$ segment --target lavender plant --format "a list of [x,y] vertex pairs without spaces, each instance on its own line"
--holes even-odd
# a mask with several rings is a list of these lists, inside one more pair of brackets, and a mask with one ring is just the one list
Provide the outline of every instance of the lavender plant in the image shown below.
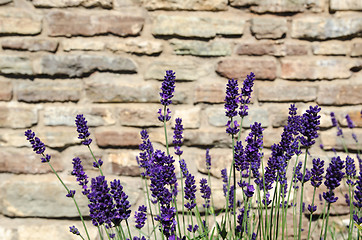
[[[357,175],[354,159],[348,155],[345,162],[338,156],[334,156],[324,174],[324,160],[319,158],[312,159],[312,169],[307,169],[311,149],[318,137],[320,106],[310,106],[303,115],[298,115],[296,106],[292,104],[289,109],[289,116],[279,142],[272,145],[270,156],[265,167],[263,162],[263,129],[260,123],[256,122],[250,125],[250,131],[243,142],[241,136],[243,119],[247,116],[255,79],[254,73],[249,73],[239,89],[239,80],[230,79],[226,85],[225,114],[228,118],[226,125],[226,132],[231,138],[232,163],[221,170],[222,187],[225,200],[224,208],[216,209],[213,198],[214,189],[211,185],[211,157],[209,149],[206,150],[205,162],[208,178],[197,179],[187,167],[186,161],[182,157],[183,131],[182,118],[176,118],[173,137],[174,156],[170,154],[170,149],[167,138],[167,123],[172,117],[171,105],[175,87],[175,72],[168,70],[163,80],[160,95],[160,101],[163,107],[158,110],[158,119],[163,125],[165,137],[165,150],[155,149],[145,128],[140,133],[142,142],[139,146],[140,153],[137,159],[144,184],[145,201],[132,215],[130,203],[119,178],[108,182],[102,171],[103,160],[95,158],[91,146],[92,141],[87,122],[82,114],[76,116],[75,122],[79,140],[89,149],[94,161],[93,166],[100,171],[98,176],[89,180],[79,157],[73,158],[73,169],[71,173],[81,187],[82,193],[88,200],[89,214],[93,225],[97,228],[101,239],[130,239],[134,240],[163,239],[259,239],[268,240],[289,238],[288,228],[292,223],[294,239],[302,239],[302,224],[305,204],[304,189],[308,180],[314,189],[311,203],[308,203],[309,218],[307,239],[311,238],[312,230],[312,219],[318,209],[315,203],[316,190],[324,183],[327,189],[323,194],[324,204],[322,228],[320,230],[320,239],[328,239],[330,207],[338,200],[334,193],[345,177],[349,190],[347,196],[350,212],[348,239],[353,239],[355,229],[353,223],[358,227],[362,226],[362,172],[360,167]],[[41,163],[47,163],[66,190],[64,195],[73,200],[80,217],[84,230],[80,231],[74,226],[70,226],[70,232],[82,239],[91,239],[75,198],[76,191],[68,188],[51,165],[51,156],[45,153],[46,149],[45,145],[30,129],[25,134],[35,153],[40,155]],[[343,139],[343,132],[339,126],[334,113],[331,113],[332,125],[337,128],[337,135]],[[348,114],[345,118],[350,129],[356,127]],[[293,221],[286,220],[288,211],[293,213]],[[200,194],[202,205],[198,206],[197,195],[198,190]],[[180,176],[176,175],[176,160],[180,168]],[[359,149],[356,157],[362,167]],[[298,160],[304,150],[304,161]],[[357,136],[352,132],[352,136],[358,145]],[[292,171],[292,176],[288,179],[288,171]],[[235,119],[240,115],[240,123]],[[361,233],[357,230],[358,239]]]

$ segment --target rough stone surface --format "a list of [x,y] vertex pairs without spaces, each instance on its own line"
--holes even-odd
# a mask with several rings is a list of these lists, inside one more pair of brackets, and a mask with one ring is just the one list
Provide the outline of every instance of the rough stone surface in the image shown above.
[[258,5],[260,4],[260,0],[229,0],[229,4],[234,7],[245,7],[253,5]]
[[[79,145],[81,141],[82,140],[78,139],[78,134],[74,131],[77,130],[73,127],[59,127],[55,128],[43,128],[40,130],[34,130],[39,138],[43,141],[45,145],[50,147],[51,148],[63,148],[68,147],[74,145]],[[27,146],[30,146],[29,142]]]
[[[41,162],[39,155],[36,155],[31,149],[27,150],[19,151],[19,149],[13,148],[1,148],[0,155],[0,172],[3,173],[26,174],[36,174],[47,173],[52,172],[48,165]],[[51,155],[51,161],[53,168],[57,171],[63,171],[63,167],[60,161],[59,154],[56,152],[50,151],[46,152]]]
[[64,80],[60,81],[46,80],[36,80],[34,81],[22,81],[17,84],[16,89],[18,101],[29,102],[35,103],[38,102],[68,102],[66,101],[76,102],[79,100],[82,89],[82,85],[80,81],[76,80]]
[[95,55],[45,55],[38,60],[35,65],[35,70],[37,74],[41,74],[54,76],[57,75],[73,77],[77,77],[97,71],[124,72],[136,72],[137,70],[136,64],[130,59],[128,58],[117,56]]
[[0,5],[6,4],[9,3],[10,3],[14,0],[0,0]]
[[139,135],[139,131],[127,129],[122,130],[116,129],[112,130],[111,129],[107,130],[97,130],[95,134],[95,138],[98,146],[101,147],[138,147],[141,142]]
[[54,52],[56,51],[58,46],[58,42],[55,40],[43,39],[39,39],[25,38],[21,39],[11,38],[12,39],[7,39],[2,41],[1,44],[3,49],[20,50],[30,51],[32,52],[43,51]]
[[345,104],[349,105],[362,104],[361,91],[362,93],[362,84],[324,84],[319,87],[318,97],[317,100],[318,104],[325,105],[345,105]]
[[356,57],[362,56],[362,42],[357,42],[353,44],[352,47],[351,56]]
[[183,119],[182,120],[182,124],[185,130],[186,129],[196,129],[200,127],[201,123],[201,111],[200,107],[189,107],[185,109],[178,109],[175,111],[174,118],[172,121],[174,127],[175,123],[175,121],[174,119],[179,118]]
[[353,73],[349,70],[353,67],[354,63],[344,59],[309,59],[281,59],[281,77],[287,79],[328,79],[345,78],[349,78]]
[[76,50],[93,51],[100,51],[104,49],[105,48],[105,44],[104,41],[96,40],[86,40],[81,38],[78,38],[74,39],[64,39],[62,42],[62,46],[63,50],[67,52]]
[[362,23],[361,25],[362,17],[359,15],[350,15],[352,16],[338,17],[334,18],[318,17],[310,16],[312,17],[306,17],[295,19],[293,20],[292,25],[291,36],[294,38],[320,40],[340,38],[347,38],[360,35],[362,30]]
[[342,1],[334,0],[330,0],[330,9],[334,11],[343,10],[362,10],[362,2],[357,0],[346,0]]
[[288,29],[287,28],[287,20],[284,18],[253,18],[251,22],[251,31],[254,36],[258,39],[277,39],[285,37],[285,35]]
[[114,125],[116,122],[115,116],[112,109],[105,107],[101,106],[85,107],[80,107],[58,106],[50,106],[43,109],[43,120],[45,125],[50,126],[68,126],[75,127],[75,119],[77,114],[83,114],[87,121],[87,125],[91,127],[96,126],[103,126]]
[[98,6],[104,8],[110,8],[114,5],[113,4],[112,0],[33,0],[32,3],[33,3],[35,7],[47,7],[45,8],[54,7],[62,8],[69,7],[75,7],[79,6],[90,7],[96,7]]
[[203,42],[205,41],[188,41],[172,40],[171,45],[175,54],[178,55],[182,55],[207,56],[226,56],[231,55],[231,44],[227,42],[223,41]]
[[139,154],[139,151],[134,151],[126,150],[128,151],[124,151],[117,153],[110,153],[108,156],[109,161],[112,165],[112,173],[115,174],[123,176],[135,176],[133,177],[140,176],[141,172],[136,160],[136,158]]
[[224,101],[225,96],[226,82],[225,84],[215,83],[211,83],[207,84],[200,84],[196,86],[194,97],[194,102],[197,103],[223,103]]
[[[325,131],[321,132],[321,141],[323,145],[325,150],[331,150],[333,147],[337,150],[344,150],[344,147],[342,141],[336,136],[337,130],[334,128],[327,131]],[[352,137],[352,132],[350,129],[344,128],[343,130],[344,140],[346,147],[351,150],[357,150],[358,146],[357,146],[355,141]],[[362,139],[362,133],[361,129],[359,129],[355,128],[353,132],[357,137],[357,139]]]
[[276,63],[274,59],[266,59],[236,58],[234,59],[228,59],[222,60],[218,62],[216,72],[222,76],[228,78],[243,79],[251,72],[255,73],[256,79],[265,79],[272,80],[276,78]]
[[184,16],[157,15],[154,20],[152,27],[152,33],[156,36],[170,36],[191,37],[208,38],[212,38],[217,35],[234,36],[239,36],[243,35],[243,29],[246,21],[239,16],[223,18],[217,17],[206,17]]
[[116,41],[108,42],[106,45],[107,48],[111,50],[116,52],[118,51],[130,53],[140,54],[151,55],[160,54],[163,50],[163,46],[162,42],[153,40],[140,39],[136,38],[137,39],[128,39],[124,41]]
[[258,88],[258,101],[285,102],[297,102],[295,101],[309,102],[315,100],[317,97],[317,86],[309,86],[291,85],[281,84],[283,85],[263,86]]
[[37,109],[35,108],[22,106],[20,105],[13,105],[11,106],[1,106],[0,109],[0,126],[2,127],[15,128],[25,128],[30,127],[38,122]]
[[186,146],[199,145],[208,146],[221,147],[225,147],[230,146],[231,142],[231,141],[230,137],[226,135],[224,128],[223,129],[211,131],[209,130],[191,130],[185,131],[184,136],[184,143]]
[[[255,0],[251,2],[256,4],[255,5],[257,6],[251,6],[251,10],[260,13],[264,13],[268,12],[272,13],[295,12],[303,12],[307,10],[308,9],[312,9],[313,12],[319,12],[323,10],[325,4],[323,0],[301,0],[297,1],[281,0]],[[253,5],[255,4],[251,4],[249,5]]]
[[145,107],[137,105],[132,105],[128,104],[128,105],[119,109],[119,121],[121,125],[126,126],[143,127],[158,126],[162,126],[162,123],[157,119],[158,115],[157,111],[160,107],[160,105],[153,105],[151,106],[149,105]]
[[176,10],[209,11],[215,11],[226,10],[227,8],[227,4],[228,4],[227,0],[210,0],[206,1],[192,0],[188,1],[180,0],[169,1],[159,0],[141,0],[142,3],[145,8],[149,10],[170,10],[172,11]]
[[46,19],[49,29],[48,36],[67,36],[67,37],[80,35],[85,36],[92,36],[102,34],[107,34],[109,33],[120,36],[139,35],[143,27],[144,21],[143,17],[127,15],[119,12],[111,11],[103,12],[105,11],[96,12],[89,14],[86,12],[77,12],[77,13],[68,11],[52,10],[47,14]]
[[0,10],[0,34],[7,34],[12,35],[16,34],[23,35],[32,35],[39,34],[42,30],[42,17],[34,11],[30,11],[20,8],[4,8]]
[[5,80],[1,80],[0,83],[0,101],[8,101],[12,99],[13,94],[13,90],[12,83],[9,81]]
[[180,60],[170,58],[172,59],[164,60],[154,61],[148,66],[144,75],[144,79],[152,79],[163,80],[165,75],[165,71],[171,69],[175,72],[176,80],[193,81],[197,80],[207,75],[210,70],[206,67],[208,66],[202,64],[202,62],[187,58],[183,59],[178,59]]
[[338,42],[339,43],[328,43],[326,44],[322,43],[314,44],[312,48],[313,52],[313,54],[318,55],[347,55],[349,51],[349,48],[347,44]]
[[309,46],[302,44],[286,44],[264,43],[241,43],[236,45],[236,49],[235,52],[240,55],[253,55],[260,56],[264,55],[285,56],[296,56],[307,55],[309,50]]
[[29,58],[28,57],[24,57],[11,55],[2,55],[4,54],[0,55],[0,73],[2,74],[11,75],[15,74],[28,75],[32,75],[33,73],[33,68]]

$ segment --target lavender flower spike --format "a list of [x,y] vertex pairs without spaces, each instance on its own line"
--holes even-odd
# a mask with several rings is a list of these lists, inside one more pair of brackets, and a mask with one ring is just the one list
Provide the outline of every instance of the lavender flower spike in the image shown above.
[[196,194],[196,188],[194,176],[193,177],[190,173],[186,176],[185,185],[185,199],[190,201],[184,205],[187,209],[191,211],[196,205],[195,200],[196,202],[196,197],[195,192]]
[[165,106],[167,106],[171,104],[172,102],[171,97],[172,99],[175,87],[175,72],[171,71],[173,70],[170,70],[166,71],[166,74],[162,83],[161,91],[163,91],[160,94],[161,100],[161,104]]
[[175,154],[179,156],[182,155],[183,151],[180,150],[180,147],[182,143],[182,138],[183,138],[182,134],[184,129],[182,123],[182,119],[180,118],[176,118],[175,123],[176,121],[174,133],[173,139],[174,138],[173,142],[175,150]]
[[231,79],[229,79],[227,84],[226,91],[225,103],[224,105],[226,112],[226,116],[230,118],[231,118],[237,115],[237,111],[236,110],[238,106],[239,100],[239,91],[238,84],[237,80]]
[[244,79],[242,90],[241,88],[240,100],[241,106],[240,104],[240,109],[239,113],[240,117],[244,117],[248,115],[248,111],[247,113],[248,108],[247,104],[251,103],[250,102],[252,90],[252,88],[254,84],[255,79],[255,75],[252,71],[249,76],[248,74],[245,80]]
[[74,226],[70,226],[69,229],[70,227],[70,232],[76,235],[80,235],[80,233],[78,229]]
[[326,179],[324,183],[328,190],[327,192],[323,192],[323,197],[327,202],[332,203],[336,202],[338,199],[338,197],[335,197],[334,194],[333,190],[337,188],[340,184],[341,181],[344,176],[344,174],[342,171],[344,167],[344,162],[340,159],[339,155],[338,157],[333,157],[329,166],[327,169],[325,179]]
[[352,129],[352,128],[356,127],[355,126],[352,120],[348,114],[344,117],[346,118],[348,128]]
[[145,224],[145,222],[147,218],[147,207],[143,205],[141,205],[140,207],[139,205],[138,212],[136,210],[134,217],[136,219],[135,222],[137,223],[136,228],[141,229]]
[[83,114],[80,114],[76,116],[76,118],[75,122],[77,127],[77,131],[79,134],[78,139],[82,139],[82,141],[81,143],[85,145],[90,145],[93,139],[89,138],[90,134],[88,130],[87,122],[84,117]]
[[207,180],[204,178],[203,177],[200,181],[200,191],[202,195],[200,196],[205,199],[206,204],[203,204],[204,209],[205,208],[209,208],[210,199],[211,195],[211,189],[207,184]]
[[211,169],[211,157],[209,153],[209,149],[206,149],[206,169],[209,170]]
[[32,146],[34,152],[36,152],[36,154],[42,155],[41,161],[42,163],[49,162],[51,158],[51,156],[47,154],[45,156],[44,153],[46,148],[44,143],[37,137],[35,137],[35,133],[33,131],[29,130],[27,130],[26,132],[25,130],[25,135]]
[[78,157],[74,158],[73,159],[73,170],[71,174],[76,176],[77,179],[76,179],[80,186],[82,186],[83,192],[82,190],[82,194],[87,196],[89,193],[90,192],[87,185],[89,181],[88,182],[88,177],[84,171],[82,166],[81,161]]
[[319,129],[320,119],[319,121],[320,115],[317,114],[320,112],[321,108],[317,105],[314,107],[310,106],[309,110],[308,110],[303,114],[301,122],[301,127],[300,132],[303,136],[300,138],[302,146],[308,147],[312,146],[315,142],[315,140],[318,136],[317,130],[318,131]]

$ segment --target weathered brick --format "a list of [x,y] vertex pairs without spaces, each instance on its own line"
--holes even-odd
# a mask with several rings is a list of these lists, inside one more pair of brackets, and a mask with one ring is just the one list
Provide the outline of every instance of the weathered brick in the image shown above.
[[240,58],[236,58],[232,59],[228,59],[222,60],[218,62],[216,72],[222,76],[227,78],[244,79],[251,71],[255,74],[257,79],[267,79],[272,80],[276,78],[276,63],[274,59],[262,59]]
[[285,18],[253,18],[251,22],[251,31],[254,36],[258,39],[277,39],[285,37],[285,35],[288,29],[287,28],[287,22]]
[[104,8],[112,8],[113,4],[112,0],[55,0],[57,1],[51,0],[33,0],[32,2],[35,7],[46,7],[44,8],[57,7],[61,8],[70,7],[75,7],[79,6],[90,7],[96,7],[98,6]]
[[227,4],[228,4],[227,0],[215,0],[203,1],[193,0],[189,1],[179,0],[172,1],[154,0],[141,0],[142,3],[145,8],[149,10],[172,10],[205,11],[214,11],[227,10]]
[[328,58],[320,59],[313,59],[310,58],[306,59],[281,59],[281,77],[285,79],[328,79],[345,78],[349,78],[352,74],[350,70],[354,65],[356,63],[343,59],[332,59]]
[[260,86],[258,89],[258,100],[261,101],[282,102],[285,101],[293,102],[300,101],[307,102],[315,100],[317,97],[317,86],[310,86],[292,85],[280,84],[282,85]]
[[356,42],[354,43],[353,43],[352,47],[351,56],[356,57],[362,56],[362,42]]
[[293,19],[292,26],[291,36],[294,38],[307,39],[313,39],[321,40],[339,38],[351,37],[358,36],[362,31],[362,24],[361,26],[362,17],[359,15],[349,15],[351,16],[338,17],[334,18],[322,17],[317,17],[313,16]]
[[231,44],[227,42],[223,41],[214,41],[210,42],[198,41],[188,41],[172,40],[170,43],[173,49],[175,55],[183,55],[206,56],[226,56],[231,55]]
[[139,151],[127,150],[122,150],[122,152],[113,153],[109,153],[108,155],[108,159],[112,166],[112,173],[115,174],[123,176],[135,176],[133,177],[140,176],[141,172],[137,162],[136,158],[139,154]]
[[216,15],[212,17],[179,16],[165,15],[157,15],[154,20],[152,27],[152,34],[158,36],[174,36],[189,37],[212,38],[217,35],[234,36],[242,36],[244,27],[245,24],[245,20],[240,18],[240,16],[233,16],[231,15],[227,17],[223,16],[223,17]]
[[0,11],[0,34],[21,35],[32,35],[39,34],[42,30],[42,17],[34,11],[29,11],[22,8],[2,8]]
[[1,80],[0,83],[0,101],[10,101],[12,99],[13,93],[13,89],[11,81],[5,80]]
[[342,42],[334,42],[330,43],[327,42],[323,43],[317,43],[312,46],[313,54],[318,55],[347,55],[349,51],[349,49],[348,45]]
[[[343,141],[341,141],[337,135],[336,136],[337,130],[334,128],[327,131],[324,131],[320,133],[321,141],[324,147],[324,149],[329,150],[333,148],[337,149],[338,150],[344,150]],[[352,132],[351,129],[345,128],[341,129],[343,130],[344,142],[347,148],[348,149],[353,150],[357,150],[358,146],[352,136]],[[362,129],[358,128],[354,128],[353,131],[357,138],[357,139],[361,140],[362,138]]]
[[81,55],[46,55],[42,57],[35,63],[34,68],[36,73],[39,74],[55,76],[60,75],[62,76],[77,77],[81,76],[97,71],[124,72],[136,72],[137,68],[136,64],[131,59],[118,56],[94,55],[87,55],[83,54]]
[[96,130],[95,137],[98,146],[101,147],[138,147],[141,142],[139,131],[129,129],[125,129],[119,130],[120,129],[115,129],[113,130],[110,129],[106,130]]
[[101,126],[112,125],[116,123],[116,120],[112,109],[107,107],[99,106],[85,107],[87,106],[81,107],[59,106],[50,106],[44,108],[43,113],[43,120],[45,125],[50,126],[70,126],[75,127],[75,118],[77,114],[83,114],[87,121],[87,126]]
[[184,136],[184,144],[187,146],[204,146],[223,147],[230,147],[231,145],[231,138],[226,134],[225,129],[219,129],[217,130],[191,130],[185,131]]
[[82,85],[81,81],[75,80],[43,80],[25,81],[25,80],[17,83],[16,89],[18,101],[31,102],[64,102],[69,101],[76,102],[80,99],[80,95],[82,91]]
[[196,60],[190,59],[180,59],[173,58],[165,60],[154,61],[148,66],[144,75],[144,79],[152,79],[163,80],[166,71],[171,69],[175,72],[176,80],[193,81],[198,80],[202,77],[207,76],[210,70],[201,62]]
[[260,56],[264,55],[285,56],[294,56],[307,55],[308,53],[309,48],[307,45],[295,44],[286,44],[264,43],[242,43],[236,45],[236,53],[240,55],[255,55]]
[[137,39],[127,39],[123,41],[116,41],[108,42],[106,45],[107,48],[111,50],[116,52],[117,51],[125,52],[138,54],[153,55],[160,54],[163,50],[163,46],[162,42],[153,40],[141,39],[135,38]]
[[42,51],[55,52],[58,46],[58,40],[28,38],[16,39],[18,38],[11,38],[9,39],[3,40],[1,43],[3,49],[20,50],[30,51],[33,52]]
[[362,93],[362,84],[324,84],[319,87],[318,97],[317,100],[318,104],[323,105],[344,105],[348,104],[349,105],[362,104],[361,91]]
[[104,49],[105,48],[105,44],[104,41],[98,40],[86,39],[80,38],[76,38],[74,39],[65,39],[62,41],[62,45],[63,51],[69,52],[70,51],[76,50],[95,51],[100,51]]
[[[294,12],[304,12],[305,10],[310,9],[314,12],[320,12],[323,10],[325,3],[323,0],[301,0],[297,1],[281,0],[254,0],[251,5],[251,10],[255,12],[262,13],[269,12],[273,13]],[[257,6],[252,6],[255,5]]]
[[[0,172],[3,173],[26,174],[35,174],[48,173],[53,171],[47,166],[48,165],[41,162],[39,155],[37,155],[29,149],[29,151],[20,151],[16,148],[1,148],[0,155]],[[47,153],[51,155],[51,160],[53,168],[57,171],[63,171],[63,167],[58,153],[53,151],[48,151],[47,149]]]
[[175,114],[172,124],[175,125],[175,121],[174,119],[179,118],[183,119],[182,120],[182,124],[185,129],[196,129],[200,127],[201,123],[201,111],[200,107],[189,107],[186,109],[177,109],[175,112]]
[[225,96],[226,82],[225,84],[213,83],[209,83],[207,84],[201,84],[197,85],[195,89],[194,100],[195,103],[202,103],[200,102],[209,103],[223,103],[224,101]]
[[346,0],[342,1],[334,0],[330,0],[330,9],[334,11],[343,10],[362,10],[362,2],[357,0]]
[[67,37],[80,35],[85,36],[91,36],[110,33],[115,35],[122,36],[139,35],[142,29],[144,22],[144,18],[140,16],[127,15],[123,13],[112,11],[92,11],[92,13],[78,11],[76,12],[53,10],[46,15],[46,20],[49,30],[48,35],[51,36],[68,36]]
[[24,57],[11,55],[0,55],[0,73],[8,75],[6,74],[13,75],[11,74],[29,75],[33,75],[33,68],[30,60],[28,57]]
[[38,122],[37,109],[32,107],[24,107],[20,105],[11,105],[7,106],[1,106],[0,109],[0,127],[17,128],[25,128],[30,127]]
[[157,112],[160,107],[160,105],[148,105],[146,106],[134,105],[126,104],[128,105],[119,109],[119,120],[121,125],[125,126],[144,127],[149,126],[147,127],[154,126],[162,126],[162,124],[158,119],[158,114]]

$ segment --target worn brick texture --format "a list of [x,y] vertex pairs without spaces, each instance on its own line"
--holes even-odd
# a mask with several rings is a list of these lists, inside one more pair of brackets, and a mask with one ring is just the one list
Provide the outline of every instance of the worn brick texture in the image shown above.
[[[172,118],[168,126],[168,141],[171,147],[175,117],[183,117],[184,133],[184,157],[197,181],[206,175],[204,161],[206,148],[210,148],[212,159],[211,181],[216,182],[212,189],[221,200],[220,170],[231,163],[231,138],[225,132],[226,117],[223,107],[227,78],[239,79],[240,84],[251,71],[255,73],[256,78],[248,115],[242,123],[244,139],[254,121],[261,122],[264,132],[265,163],[271,152],[271,146],[278,141],[288,116],[288,107],[295,102],[301,115],[310,105],[319,104],[322,109],[320,136],[311,151],[311,157],[323,157],[328,163],[336,150],[345,160],[344,147],[354,159],[360,147],[353,139],[352,132],[362,142],[362,4],[360,0],[206,0],[0,0],[0,238],[14,240],[31,239],[73,239],[67,226],[73,225],[77,213],[50,168],[33,153],[24,136],[24,131],[30,128],[44,141],[51,155],[54,168],[71,187],[80,191],[71,174],[73,157],[80,156],[90,176],[97,176],[92,166],[92,158],[86,147],[80,145],[74,122],[76,114],[83,114],[87,118],[93,140],[92,147],[95,158],[104,160],[104,172],[112,178],[120,178],[129,197],[133,210],[143,202],[140,173],[136,158],[141,141],[139,131],[147,128],[155,147],[165,149],[165,137],[162,123],[158,119],[160,85],[166,70],[173,69],[176,73],[176,90],[170,110]],[[339,228],[343,230],[347,212],[342,194],[330,213]],[[331,126],[330,114],[333,110],[344,134],[344,143],[336,137],[336,129]],[[352,130],[347,127],[346,114],[350,115],[356,127]],[[87,216],[87,201],[79,201],[81,211]],[[215,200],[215,205],[220,209],[224,201]],[[306,193],[308,200],[312,197],[312,190]],[[324,145],[325,153],[318,147]],[[91,236],[97,235],[93,228]]]

